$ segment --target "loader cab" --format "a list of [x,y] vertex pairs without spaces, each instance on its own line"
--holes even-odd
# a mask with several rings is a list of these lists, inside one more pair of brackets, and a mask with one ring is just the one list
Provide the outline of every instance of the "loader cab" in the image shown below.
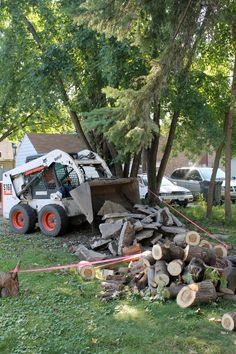
[[42,171],[37,171],[29,175],[27,179],[27,183],[34,179],[33,183],[31,185],[30,189],[31,195],[33,199],[50,199],[52,193],[60,192],[62,194],[62,198],[71,198],[69,191],[79,186],[79,180],[77,175],[73,168],[68,166],[65,166],[59,163],[54,163]]

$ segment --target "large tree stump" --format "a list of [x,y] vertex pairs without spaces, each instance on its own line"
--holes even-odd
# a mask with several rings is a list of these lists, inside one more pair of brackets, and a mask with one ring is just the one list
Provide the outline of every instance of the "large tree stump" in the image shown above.
[[155,264],[155,274],[154,278],[157,285],[162,286],[166,286],[168,285],[170,281],[170,277],[168,272],[167,270],[167,266],[165,261],[157,261]]
[[195,246],[187,245],[184,251],[185,253],[184,259],[186,262],[190,262],[193,257],[194,259],[194,257],[202,259],[207,265],[215,266],[216,260],[215,252],[206,248],[198,246]]
[[224,329],[228,330],[226,331],[231,331],[235,330],[236,326],[236,312],[229,312],[231,313],[227,313],[223,315],[221,323]]
[[206,280],[199,283],[193,283],[181,289],[177,296],[177,300],[176,298],[177,303],[180,307],[185,308],[201,303],[206,303],[216,299],[217,298],[217,294],[215,288],[213,284],[210,280]]
[[190,245],[195,246],[199,244],[200,242],[200,238],[201,240],[199,233],[198,233],[195,231],[188,231],[186,234],[186,235],[185,239],[187,244]]
[[167,269],[170,275],[175,276],[176,276],[180,275],[183,269],[184,265],[183,261],[179,259],[177,259],[172,261],[167,265]]
[[19,285],[18,274],[17,272],[19,269],[20,262],[18,262],[14,270],[10,272],[0,272],[0,289],[1,297],[14,296],[15,296],[19,295],[20,289]]

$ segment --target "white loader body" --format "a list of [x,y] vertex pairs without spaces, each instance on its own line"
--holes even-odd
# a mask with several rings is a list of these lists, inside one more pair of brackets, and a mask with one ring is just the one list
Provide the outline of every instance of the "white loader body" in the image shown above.
[[[127,204],[126,202],[135,203],[139,201],[138,185],[136,180],[127,178],[121,179],[113,178],[110,170],[104,160],[97,154],[88,150],[84,150],[80,152],[73,157],[66,153],[60,150],[53,150],[47,154],[24,164],[4,173],[3,178],[3,214],[4,218],[9,219],[12,227],[15,232],[24,233],[25,228],[20,227],[26,222],[31,223],[30,231],[34,225],[30,218],[34,218],[32,210],[34,211],[36,222],[40,217],[39,225],[44,234],[43,225],[55,236],[51,231],[58,226],[62,219],[66,219],[74,217],[84,215],[88,222],[92,223],[94,215],[106,200],[110,200]],[[59,210],[59,216],[56,214]],[[42,228],[40,225],[42,221]]]

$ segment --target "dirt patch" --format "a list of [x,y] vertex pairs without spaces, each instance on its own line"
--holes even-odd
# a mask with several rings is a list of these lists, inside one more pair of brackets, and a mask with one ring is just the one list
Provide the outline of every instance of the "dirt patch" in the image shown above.
[[[100,233],[98,227],[87,223],[84,223],[78,226],[71,226],[68,231],[65,235],[53,238],[55,241],[59,241],[65,245],[65,247],[69,247],[73,245],[84,244],[87,248],[94,240],[94,239],[100,236]],[[4,221],[0,216],[0,235],[1,233],[9,237],[21,237],[21,235],[18,235],[12,232],[11,231],[8,224],[8,221]],[[30,235],[35,235],[39,236],[43,238],[48,238],[47,236],[43,235],[40,231],[38,227],[36,227],[35,232]]]

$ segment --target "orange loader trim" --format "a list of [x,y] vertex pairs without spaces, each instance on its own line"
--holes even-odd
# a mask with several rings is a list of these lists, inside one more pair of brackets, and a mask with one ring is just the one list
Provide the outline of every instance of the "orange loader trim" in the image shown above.
[[40,167],[35,168],[25,172],[24,175],[26,176],[36,172],[41,171],[44,169],[44,166],[40,166]]

